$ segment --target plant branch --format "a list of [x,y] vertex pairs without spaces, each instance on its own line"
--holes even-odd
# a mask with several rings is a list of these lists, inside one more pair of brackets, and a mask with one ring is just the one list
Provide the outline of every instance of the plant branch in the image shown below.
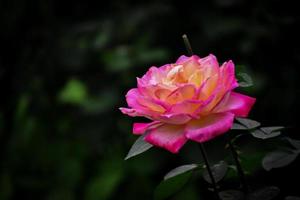
[[229,137],[228,138],[228,144],[235,162],[237,169],[238,174],[240,178],[240,180],[242,184],[242,188],[245,193],[249,192],[248,191],[248,185],[245,178],[245,174],[242,168],[241,164],[239,160],[238,154]]
[[193,51],[190,43],[188,38],[186,34],[185,33],[182,37],[187,51],[189,56],[192,56],[193,55]]
[[218,199],[219,199],[218,190],[216,182],[208,160],[207,154],[203,144],[201,142],[199,145],[201,153],[205,163],[208,173],[209,176],[211,180],[214,191]]

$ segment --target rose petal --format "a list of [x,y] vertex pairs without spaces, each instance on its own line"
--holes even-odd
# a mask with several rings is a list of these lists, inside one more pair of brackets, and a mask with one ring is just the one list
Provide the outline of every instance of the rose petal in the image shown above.
[[122,108],[119,108],[122,113],[125,114],[126,114],[133,117],[139,116],[143,116],[146,115],[142,112],[135,109],[127,108],[120,107]]
[[160,113],[164,113],[166,110],[164,106],[164,103],[157,100],[155,100],[147,98],[140,96],[142,97],[137,98],[137,100],[136,101],[141,105],[152,111]]
[[197,100],[187,100],[173,105],[172,105],[168,111],[168,113],[185,114],[193,114],[203,103],[203,101]]
[[147,81],[147,84],[154,85],[161,82],[162,77],[163,77],[160,69],[156,67],[151,67],[148,71],[142,78],[143,80]]
[[222,85],[217,85],[215,89],[209,94],[209,93],[207,94],[203,91],[206,86],[207,82],[209,85],[208,81],[210,80],[206,80],[202,85],[201,84],[200,91],[198,91],[199,95],[198,93],[199,98],[197,99],[203,100],[203,105],[201,108],[201,113],[202,115],[206,115],[211,112],[211,111],[218,103],[222,98]]
[[188,57],[184,55],[180,56],[177,60],[175,64],[182,64],[187,61],[192,59],[197,60],[201,59],[200,58],[199,56],[195,55]]
[[120,107],[122,108],[119,108],[122,113],[125,114],[130,115],[128,116],[135,117],[140,116],[145,117],[152,120],[159,114],[148,110],[137,109],[131,108],[126,108]]
[[199,57],[193,56],[192,57],[181,65],[183,65],[182,76],[186,79],[184,80],[189,80],[190,77],[198,70],[200,66],[198,61],[199,59]]
[[239,117],[247,117],[250,111],[256,100],[256,99],[245,95],[234,92],[231,92],[229,98],[223,100],[222,104],[216,107],[214,111],[219,113],[222,112],[228,112],[228,111],[234,114]]
[[220,88],[219,82],[220,84],[219,79],[219,74],[216,74],[214,75],[209,78],[204,82],[203,81],[203,85],[201,85],[201,92],[199,98],[200,100],[204,100],[208,98],[209,96],[213,95],[215,90],[216,90],[219,85]]
[[145,123],[134,123],[133,126],[133,134],[140,135],[144,134],[146,131],[152,128],[154,128],[160,125],[161,125],[161,123],[157,121],[153,121],[155,122]]
[[230,59],[230,61],[223,63],[221,67],[220,66],[220,71],[222,82],[223,85],[226,92],[235,88],[238,87],[238,83],[235,77],[235,68],[234,64]]
[[134,89],[129,90],[126,95],[126,100],[129,107],[134,108],[139,108],[143,107],[137,102],[137,99],[141,97],[142,95],[137,88],[132,88]]
[[212,54],[210,54],[210,55],[199,60],[199,62],[201,66],[201,68],[206,69],[203,71],[204,75],[205,79],[206,79],[218,73],[219,69],[219,64],[216,57]]
[[207,100],[202,101],[202,105],[196,110],[195,111],[193,114],[193,116],[197,116],[198,114],[198,117],[195,118],[199,118],[199,113],[200,114],[205,115],[209,112],[210,112],[211,106],[214,105],[214,101],[215,101],[216,94],[212,94],[211,96],[206,99]]
[[167,95],[166,102],[173,104],[181,102],[188,99],[192,99],[195,95],[196,89],[194,85],[184,85],[175,90],[168,96]]
[[199,87],[204,81],[204,76],[201,70],[197,69],[198,70],[194,70],[192,74],[188,77],[188,82],[195,85],[195,86]]
[[163,113],[165,110],[163,102],[158,101],[150,99],[141,94],[137,88],[132,88],[134,89],[129,90],[127,94],[126,95],[126,99],[128,106],[141,112],[148,112],[149,114],[149,110],[151,112]]
[[164,148],[173,153],[178,153],[178,152],[182,146],[186,143],[187,139],[184,134],[184,126],[180,125],[176,125],[164,124],[160,126],[151,130],[147,136],[146,134],[145,140],[151,144]]
[[194,120],[188,123],[185,130],[185,136],[189,139],[193,140],[197,142],[204,142],[212,139],[224,133],[230,129],[232,125],[234,118],[234,114],[230,113],[219,113],[217,114],[212,114],[199,119],[200,120]]
[[161,88],[157,89],[154,93],[156,98],[163,101],[164,100],[171,94],[172,90],[163,88]]
[[193,118],[188,114],[180,114],[172,113],[170,114],[164,114],[154,118],[156,119],[154,120],[157,120],[165,123],[172,124],[184,124],[191,120]]

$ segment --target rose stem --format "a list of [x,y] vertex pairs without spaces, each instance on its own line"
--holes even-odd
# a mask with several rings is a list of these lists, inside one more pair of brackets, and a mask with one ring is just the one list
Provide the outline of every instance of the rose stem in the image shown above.
[[188,38],[186,34],[185,33],[182,37],[187,51],[189,56],[192,56],[193,55],[193,51],[190,43]]
[[213,186],[213,188],[217,198],[219,199],[218,190],[216,182],[211,169],[210,166],[207,156],[207,154],[203,144],[201,142],[199,145],[201,153],[205,163],[207,170]]
[[[199,145],[201,153],[205,163],[207,170],[213,186],[214,190],[215,194],[216,192],[216,197],[219,199],[218,191],[216,182],[211,169],[209,163],[207,156],[207,154],[205,150],[204,146],[201,142]],[[186,34],[185,33],[182,37],[186,48],[189,56],[192,56],[193,54],[192,48],[188,38]]]
[[245,175],[239,160],[238,154],[229,137],[228,138],[228,144],[233,156],[237,169],[242,185],[243,190],[246,194],[248,191],[248,187],[245,177]]

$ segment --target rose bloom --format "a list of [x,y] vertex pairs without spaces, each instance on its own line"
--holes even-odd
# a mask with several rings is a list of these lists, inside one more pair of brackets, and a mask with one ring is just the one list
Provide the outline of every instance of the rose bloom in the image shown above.
[[246,117],[255,102],[255,98],[250,97],[233,91],[238,85],[235,75],[234,63],[230,61],[223,63],[219,68],[219,63],[214,55],[210,55],[204,58],[194,55],[190,57],[182,56],[173,64],[167,64],[158,68],[152,66],[142,78],[137,78],[137,88],[130,89],[126,96],[127,103],[129,108],[119,108],[123,113],[133,117],[140,116],[150,119],[153,122],[145,123],[133,123],[133,133],[138,135],[146,133],[145,141],[156,146],[164,148],[173,153],[177,153],[182,146],[189,140],[191,140],[201,143],[212,139],[228,131],[231,127],[233,123],[234,117]]

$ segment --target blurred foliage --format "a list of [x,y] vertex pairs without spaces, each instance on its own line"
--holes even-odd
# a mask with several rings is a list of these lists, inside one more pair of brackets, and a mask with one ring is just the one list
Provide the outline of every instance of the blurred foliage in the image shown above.
[[[293,3],[268,0],[262,1],[228,0],[217,0],[194,3],[167,0],[163,1],[140,2],[115,0],[95,3],[85,2],[64,4],[60,1],[1,1],[1,14],[2,44],[5,48],[0,60],[0,75],[2,86],[0,122],[0,199],[30,199],[63,200],[82,199],[92,200],[119,199],[152,199],[156,187],[166,172],[185,163],[199,163],[201,159],[200,153],[193,143],[188,143],[178,155],[174,156],[162,150],[153,148],[142,156],[138,156],[127,161],[123,160],[132,143],[136,138],[131,135],[131,126],[134,120],[119,113],[118,107],[126,105],[124,96],[129,88],[135,87],[137,77],[142,76],[149,67],[175,61],[178,56],[186,52],[180,36],[187,32],[194,50],[201,57],[213,52],[221,62],[231,59],[241,68],[240,72],[251,74],[253,86],[242,90],[258,99],[251,117],[266,124],[291,126],[283,133],[297,139],[299,130],[297,115],[299,111],[298,103],[299,93],[299,30],[299,19],[297,7]],[[254,175],[250,175],[251,181],[263,183],[270,182],[274,185],[280,186],[285,194],[296,194],[298,185],[287,184],[295,175],[299,160],[286,169],[278,169],[268,173],[262,172],[260,161],[267,151],[274,150],[263,142],[241,139],[242,153],[242,165]],[[199,199],[207,194],[205,181],[195,177],[173,199]],[[215,163],[225,157],[232,164],[226,155],[221,137],[207,144],[211,161]]]

